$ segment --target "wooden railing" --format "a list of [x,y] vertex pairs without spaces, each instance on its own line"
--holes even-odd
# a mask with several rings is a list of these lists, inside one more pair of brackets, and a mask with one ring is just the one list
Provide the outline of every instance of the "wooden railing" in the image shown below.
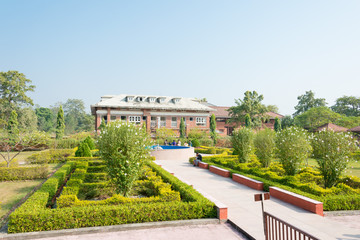
[[264,212],[265,235],[265,239],[268,240],[319,240],[319,239],[295,227],[290,224],[285,222],[266,212]]

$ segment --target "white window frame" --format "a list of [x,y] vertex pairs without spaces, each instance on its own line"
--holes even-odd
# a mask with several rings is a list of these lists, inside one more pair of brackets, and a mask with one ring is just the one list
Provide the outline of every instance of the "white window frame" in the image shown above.
[[208,118],[204,117],[196,117],[196,125],[199,126],[206,126],[206,119]]
[[141,116],[129,116],[128,119],[128,121],[134,123],[139,124],[141,121]]
[[[177,117],[173,117],[171,119],[171,126],[172,128],[176,128],[177,126]],[[175,122],[173,119],[175,118]]]
[[162,127],[166,127],[166,117],[160,117],[160,129]]

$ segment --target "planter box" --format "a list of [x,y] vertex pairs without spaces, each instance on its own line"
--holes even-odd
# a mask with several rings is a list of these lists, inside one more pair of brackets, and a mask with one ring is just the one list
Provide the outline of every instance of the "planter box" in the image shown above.
[[261,191],[263,190],[263,182],[258,181],[247,177],[239,174],[233,174],[232,177],[233,181],[234,181],[247,186],[254,189]]
[[226,177],[230,177],[230,171],[217,167],[216,166],[210,165],[209,170],[214,173],[221,176]]
[[199,165],[197,165],[201,168],[208,169],[209,167],[208,163],[203,162],[199,162]]
[[269,187],[269,191],[271,196],[279,199],[283,201],[299,207],[322,216],[323,216],[323,203],[294,193],[275,187]]

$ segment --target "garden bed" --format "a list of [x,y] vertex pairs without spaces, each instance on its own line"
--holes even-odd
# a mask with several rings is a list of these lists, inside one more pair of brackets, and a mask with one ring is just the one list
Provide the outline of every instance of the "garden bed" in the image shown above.
[[[96,192],[107,192],[109,187],[106,177],[103,173],[104,166],[102,160],[89,161],[84,159],[80,162],[69,161],[62,167],[36,192],[10,216],[8,231],[10,233],[53,230],[84,227],[113,225],[118,224],[189,219],[208,218],[216,217],[215,205],[196,191],[153,163],[147,163],[148,168],[145,172],[147,177],[143,177],[138,183],[138,193],[149,191],[148,195],[140,198],[125,198],[116,194],[106,199],[97,201],[87,200],[86,198],[96,197]],[[61,195],[57,200],[57,207],[51,204],[52,200],[59,188],[66,180],[73,171]],[[93,190],[92,196],[85,196]],[[148,190],[142,187],[151,186]]]
[[[249,163],[239,163],[235,156],[214,155],[216,156],[204,156],[203,159],[204,162],[230,171],[231,175],[234,173],[240,174],[250,178],[264,183],[263,188],[264,191],[269,191],[270,186],[278,187],[291,192],[319,201],[323,203],[323,207],[325,211],[344,210],[360,210],[360,182],[358,178],[354,177],[343,177],[336,186],[326,189],[318,185],[321,181],[321,176],[314,170],[307,167],[294,176],[286,176],[282,175],[283,170],[279,163],[274,163],[268,168],[261,168],[254,155]],[[192,163],[193,159],[188,160]]]

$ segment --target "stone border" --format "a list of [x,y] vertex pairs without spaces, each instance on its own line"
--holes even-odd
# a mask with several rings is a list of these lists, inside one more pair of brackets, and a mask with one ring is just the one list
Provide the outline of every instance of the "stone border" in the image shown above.
[[254,189],[256,190],[263,191],[263,182],[255,180],[245,176],[238,174],[232,174],[232,180],[236,182],[244,185]]
[[225,169],[220,168],[213,165],[210,165],[209,169],[211,173],[212,172],[223,177],[230,177],[230,171]]

